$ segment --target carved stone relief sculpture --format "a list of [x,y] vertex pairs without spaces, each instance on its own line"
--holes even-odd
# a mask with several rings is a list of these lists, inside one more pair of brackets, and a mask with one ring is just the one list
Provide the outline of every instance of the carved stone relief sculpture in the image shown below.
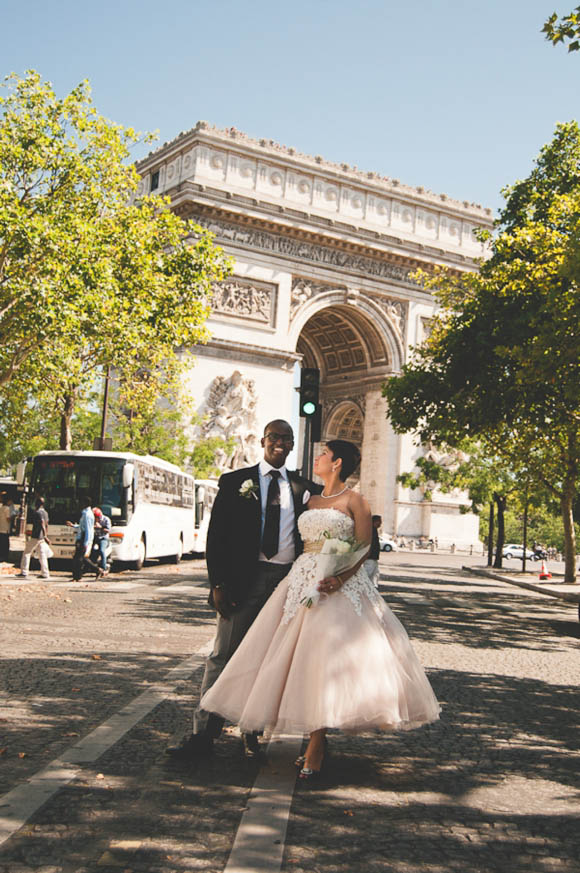
[[276,295],[276,286],[268,283],[241,280],[234,277],[231,279],[214,286],[212,298],[212,309],[214,313],[236,317],[274,327]]
[[404,327],[406,311],[406,307],[402,302],[390,300],[383,300],[382,303],[383,308],[386,312],[389,319],[400,338],[403,339],[404,333]]
[[225,440],[234,440],[235,444],[233,450],[228,453],[222,449],[216,452],[215,463],[222,472],[257,463],[260,445],[256,412],[257,400],[254,380],[245,377],[236,369],[229,378],[220,375],[214,379],[210,387],[205,420],[202,427],[202,433],[205,438],[219,437]]
[[293,318],[297,309],[308,300],[317,295],[336,289],[346,291],[345,286],[335,286],[328,284],[311,282],[307,279],[298,278],[294,278],[292,283],[291,302],[291,318]]
[[[429,440],[425,445],[425,459],[438,465],[451,472],[453,472],[463,463],[469,458],[462,450],[446,447],[442,449]],[[432,491],[439,490],[438,485],[435,481],[429,480],[427,484],[427,488]],[[450,492],[455,496],[461,493],[459,489],[454,489]]]

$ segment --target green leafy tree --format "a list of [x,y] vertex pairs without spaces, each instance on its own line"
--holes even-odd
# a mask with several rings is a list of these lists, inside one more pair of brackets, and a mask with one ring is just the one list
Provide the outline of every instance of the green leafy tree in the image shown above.
[[218,477],[222,472],[216,463],[216,452],[220,451],[226,455],[230,455],[235,450],[236,442],[233,438],[225,439],[218,437],[210,437],[197,440],[193,450],[192,461],[193,468],[196,478],[205,479]]
[[141,138],[130,128],[115,125],[98,115],[91,102],[89,86],[85,81],[61,100],[34,70],[22,77],[8,76],[0,106],[0,391],[50,391],[61,414],[60,447],[72,446],[71,424],[76,404],[109,364],[119,373],[134,373],[140,366],[152,370],[174,357],[177,348],[206,340],[205,324],[213,283],[226,277],[231,266],[207,231],[172,214],[166,200],[152,196],[136,199],[138,175],[129,161],[130,147]]
[[124,374],[122,378],[114,382],[110,404],[110,430],[116,450],[156,455],[185,468],[191,467],[192,457],[195,443],[194,428],[200,421],[194,410],[194,399],[183,389],[182,378],[185,371],[192,364],[188,355],[165,362],[155,369],[140,368],[131,374]]
[[568,52],[577,51],[580,49],[580,5],[566,15],[560,17],[554,12],[547,20],[544,24],[542,30],[546,35],[546,39],[555,45],[561,42],[563,43],[568,42]]
[[573,122],[558,125],[553,141],[543,148],[529,177],[503,192],[507,201],[498,221],[498,233],[490,242],[490,258],[481,265],[480,272],[460,273],[440,269],[422,279],[442,306],[430,336],[399,377],[392,378],[384,390],[395,430],[417,430],[422,441],[447,442],[454,446],[467,437],[486,440],[509,469],[525,469],[532,480],[543,483],[560,502],[566,545],[566,581],[575,581],[575,536],[572,508],[578,485],[578,467],[580,460],[580,226],[580,128]]
[[[0,394],[0,467],[7,469],[13,468],[23,459],[34,455],[42,450],[58,449],[60,445],[60,416],[58,405],[50,391],[43,392],[38,386],[33,393],[16,391],[16,386],[14,382],[10,390]],[[97,407],[101,397],[92,392],[77,405],[72,419],[73,449],[92,449],[95,436],[99,436],[101,415]]]

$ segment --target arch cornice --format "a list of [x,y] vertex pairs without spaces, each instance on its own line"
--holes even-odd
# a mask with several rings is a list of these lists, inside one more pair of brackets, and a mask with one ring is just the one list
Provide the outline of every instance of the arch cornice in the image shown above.
[[364,291],[359,291],[355,289],[331,288],[302,303],[294,313],[290,323],[289,336],[291,347],[295,349],[302,331],[310,318],[319,312],[332,306],[351,307],[366,315],[378,331],[387,352],[387,357],[391,365],[393,372],[399,372],[405,360],[405,354],[402,341],[395,327],[376,299],[367,296]]

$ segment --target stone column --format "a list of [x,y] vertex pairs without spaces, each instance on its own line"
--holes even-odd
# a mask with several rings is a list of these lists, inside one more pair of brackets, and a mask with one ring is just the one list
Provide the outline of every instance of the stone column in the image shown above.
[[366,393],[361,472],[360,484],[361,492],[368,500],[373,514],[380,514],[383,518],[383,528],[387,533],[392,531],[395,493],[395,480],[397,472],[396,453],[396,437],[386,417],[386,402],[379,389],[373,389]]

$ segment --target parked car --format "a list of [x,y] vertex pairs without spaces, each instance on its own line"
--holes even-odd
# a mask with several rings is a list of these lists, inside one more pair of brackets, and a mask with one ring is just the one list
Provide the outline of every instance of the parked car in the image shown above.
[[[506,544],[503,549],[502,556],[507,559],[516,558],[523,559],[524,549],[523,544]],[[533,551],[529,549],[526,549],[526,559],[537,559]]]
[[396,551],[398,547],[395,541],[389,538],[379,535],[379,542],[381,551],[389,552]]

